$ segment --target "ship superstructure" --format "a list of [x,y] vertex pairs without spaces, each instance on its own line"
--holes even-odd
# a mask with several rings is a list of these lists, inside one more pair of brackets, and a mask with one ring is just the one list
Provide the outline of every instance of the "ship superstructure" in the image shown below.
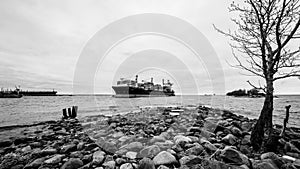
[[162,84],[155,84],[153,83],[153,79],[152,77],[150,82],[145,81],[139,82],[138,81],[138,76],[137,74],[135,80],[128,79],[122,78],[118,81],[117,80],[117,85],[113,86],[112,87],[116,93],[115,97],[137,97],[166,96],[175,96],[175,92],[171,89],[173,84],[168,80],[167,80],[166,84],[163,78],[162,80]]

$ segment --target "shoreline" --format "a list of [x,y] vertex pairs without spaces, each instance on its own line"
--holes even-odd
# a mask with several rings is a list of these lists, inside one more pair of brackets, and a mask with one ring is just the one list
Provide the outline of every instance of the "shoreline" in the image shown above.
[[273,153],[256,154],[251,150],[250,139],[250,133],[255,120],[239,115],[237,115],[227,110],[215,109],[201,106],[199,107],[180,107],[173,112],[174,108],[155,107],[142,109],[138,112],[114,115],[110,116],[102,115],[90,116],[80,120],[74,119],[60,120],[46,124],[42,124],[31,131],[27,130],[24,135],[10,140],[4,140],[0,142],[1,165],[1,169],[14,167],[25,168],[68,168],[68,166],[72,168],[94,168],[98,167],[107,168],[114,168],[118,167],[122,169],[131,168],[185,168],[192,168],[196,166],[204,168],[230,167],[243,168],[248,168],[266,165],[280,168],[278,161],[281,161],[280,165],[298,165],[292,160],[286,160],[283,155],[287,155],[294,158],[300,159],[300,128],[289,128],[285,138],[282,138],[280,146],[283,146],[283,150]]

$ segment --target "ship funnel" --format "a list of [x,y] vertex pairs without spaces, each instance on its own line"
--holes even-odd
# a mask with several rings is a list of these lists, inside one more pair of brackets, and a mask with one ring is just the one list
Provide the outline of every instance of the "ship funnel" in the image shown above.
[[151,78],[151,83],[153,83],[153,78]]
[[162,85],[164,85],[164,79],[162,79]]
[[135,80],[137,84],[138,81],[138,75],[136,75],[136,79]]

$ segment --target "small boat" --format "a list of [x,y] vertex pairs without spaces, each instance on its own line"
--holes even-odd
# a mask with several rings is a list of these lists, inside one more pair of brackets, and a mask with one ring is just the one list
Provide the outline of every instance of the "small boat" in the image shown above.
[[20,98],[24,95],[20,94],[19,90],[20,92],[20,89],[16,87],[16,89],[14,90],[3,90],[3,88],[1,88],[0,94],[0,98]]

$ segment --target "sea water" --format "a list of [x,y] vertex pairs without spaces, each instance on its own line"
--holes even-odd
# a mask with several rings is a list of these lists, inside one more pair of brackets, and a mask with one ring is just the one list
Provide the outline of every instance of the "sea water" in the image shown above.
[[[61,119],[62,115],[62,109],[74,106],[75,105],[79,107],[78,112],[78,118],[102,114],[106,115],[110,115],[136,111],[145,106],[159,106],[174,105],[181,106],[204,105],[210,106],[214,108],[226,109],[251,118],[258,118],[259,114],[264,102],[264,98],[254,98],[234,97],[230,97],[222,95],[212,95],[208,96],[196,95],[183,95],[171,97],[153,97],[131,98],[117,98],[106,95],[96,95],[89,95],[83,96],[80,96],[25,96],[21,98],[13,99],[0,99],[0,126],[7,126],[16,125],[31,124],[44,121]],[[274,99],[274,122],[281,125],[285,115],[285,106],[291,105],[289,124],[287,125],[300,127],[300,95],[281,95]]]

